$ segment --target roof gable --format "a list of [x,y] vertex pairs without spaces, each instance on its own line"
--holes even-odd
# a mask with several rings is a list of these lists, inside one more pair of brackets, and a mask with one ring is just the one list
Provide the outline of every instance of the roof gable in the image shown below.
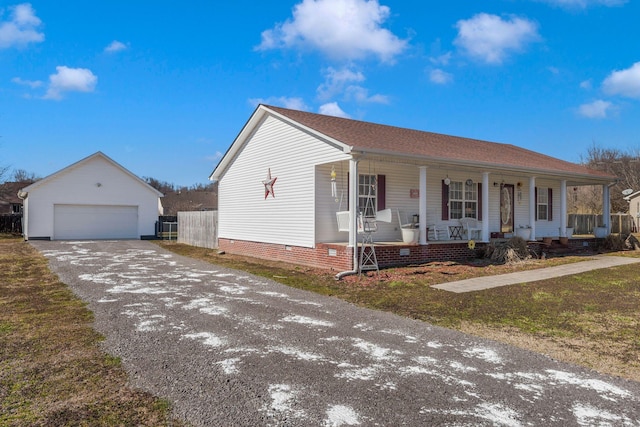
[[35,189],[45,185],[59,177],[72,171],[94,160],[99,159],[105,161],[115,167],[141,185],[161,198],[163,194],[151,186],[143,180],[103,153],[99,151],[68,166],[20,190],[20,193],[27,194]]

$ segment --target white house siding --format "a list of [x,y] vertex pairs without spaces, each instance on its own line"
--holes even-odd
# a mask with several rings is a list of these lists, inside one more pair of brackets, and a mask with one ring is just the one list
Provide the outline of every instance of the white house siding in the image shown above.
[[[288,125],[269,115],[244,145],[232,164],[221,178],[219,185],[219,238],[262,242],[305,247],[315,247],[315,165],[341,160],[348,157],[338,149],[301,130]],[[277,178],[274,187],[275,198],[270,195],[265,199],[265,188],[263,183],[270,168],[272,178]]]
[[553,237],[559,236],[559,228],[562,222],[566,222],[566,218],[561,218],[560,203],[560,185],[559,181],[544,179],[536,179],[536,187],[552,188],[552,221],[542,220],[536,221],[536,237],[541,238],[546,236]]
[[103,158],[96,157],[52,177],[41,185],[36,184],[29,192],[27,200],[28,206],[26,238],[48,237],[55,238],[54,231],[54,205],[91,205],[98,206],[103,205],[136,206],[138,210],[138,235],[155,235],[155,223],[158,218],[158,195],[144,184]]

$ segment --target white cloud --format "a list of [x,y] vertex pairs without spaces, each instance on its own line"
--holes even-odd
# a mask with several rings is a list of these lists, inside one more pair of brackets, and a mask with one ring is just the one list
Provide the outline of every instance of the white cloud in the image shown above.
[[390,14],[390,9],[386,6],[381,6],[377,0],[304,0],[293,8],[293,18],[262,32],[262,43],[255,49],[262,50],[299,47],[315,49],[334,59],[354,60],[362,59],[369,55],[378,56],[382,61],[390,62],[407,47],[407,41],[399,38],[382,26]]
[[[45,38],[43,33],[38,31],[38,27],[42,24],[41,20],[36,16],[31,4],[27,3],[9,7],[10,12],[10,19],[7,21],[0,21],[0,49],[9,48],[14,46],[19,47],[23,47],[30,43],[42,42]],[[0,8],[0,14],[3,12]]]
[[583,81],[580,84],[580,88],[586,90],[591,90],[592,88],[592,80],[590,79]]
[[451,51],[446,53],[433,57],[428,58],[432,64],[436,65],[440,65],[444,66],[449,64],[449,63],[451,59],[452,55]]
[[62,99],[65,92],[93,92],[97,83],[97,77],[89,69],[79,68],[71,68],[64,66],[56,66],[57,72],[49,76],[49,86],[47,91],[43,98],[46,99],[53,99],[57,100]]
[[119,41],[115,40],[114,39],[106,48],[105,46],[104,52],[109,53],[113,53],[128,49],[127,48],[127,45]]
[[336,69],[329,67],[324,72],[325,78],[325,82],[317,88],[318,98],[321,100],[328,100],[341,94],[345,99],[354,100],[361,103],[388,103],[388,97],[378,94],[370,96],[368,89],[356,84],[350,84],[363,82],[366,79],[363,73],[346,68]]
[[369,91],[365,88],[360,86],[352,85],[347,87],[345,91],[345,100],[354,100],[359,103],[369,103],[388,104],[389,100],[388,96],[380,94],[369,95]]
[[571,9],[584,9],[591,6],[603,6],[610,7],[619,6],[625,4],[629,0],[541,0],[544,2],[556,6]]
[[443,85],[453,82],[453,74],[448,73],[441,69],[434,69],[429,72],[429,78],[432,83]]
[[327,103],[320,106],[319,111],[320,114],[328,115],[333,116],[345,118],[350,118],[350,116],[342,110],[339,106],[337,102],[330,102],[332,103]]
[[610,95],[619,95],[631,98],[636,98],[640,99],[640,62],[637,62],[629,68],[624,70],[613,71],[604,81],[602,85],[603,91]]
[[270,97],[268,98],[255,98],[249,99],[250,104],[254,106],[254,107],[260,104],[279,106],[285,108],[304,111],[308,111],[309,109],[304,102],[302,98],[296,97]]
[[11,80],[11,81],[16,84],[24,86],[28,86],[33,89],[43,86],[43,82],[38,80],[34,81],[29,80],[25,80],[21,78],[17,77],[16,77]]
[[317,88],[318,97],[325,100],[343,92],[346,86],[353,82],[362,82],[365,80],[365,76],[359,71],[353,71],[347,68],[343,68],[339,70],[330,67],[324,70],[325,78],[325,82]]
[[578,110],[578,113],[583,116],[588,118],[599,119],[606,118],[609,112],[611,112],[614,107],[612,103],[607,101],[597,100],[591,103],[581,105]]
[[523,51],[528,43],[539,40],[538,25],[532,21],[514,16],[504,19],[498,16],[484,13],[480,13],[467,20],[461,20],[457,22],[458,35],[454,41],[456,45],[463,49],[467,54],[474,58],[489,64],[501,64],[509,53]]

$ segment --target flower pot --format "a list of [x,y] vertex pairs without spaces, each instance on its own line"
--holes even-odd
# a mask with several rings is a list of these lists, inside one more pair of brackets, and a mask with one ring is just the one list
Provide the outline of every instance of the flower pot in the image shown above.
[[525,240],[530,240],[531,234],[531,229],[529,228],[516,228],[515,231],[516,236],[519,237],[523,238]]
[[561,245],[566,246],[568,246],[569,237],[560,237],[559,240]]
[[417,243],[419,236],[419,229],[411,228],[401,228],[403,242],[406,244],[413,244]]
[[[568,238],[572,238],[573,234],[573,227],[566,227],[566,236]],[[565,237],[562,233],[562,229],[560,227],[559,230],[559,236],[561,237]]]
[[543,237],[543,242],[545,245],[549,245],[551,244],[553,239],[551,238],[553,237]]
[[607,234],[607,228],[605,227],[595,227],[593,231],[594,236],[597,238],[605,238]]

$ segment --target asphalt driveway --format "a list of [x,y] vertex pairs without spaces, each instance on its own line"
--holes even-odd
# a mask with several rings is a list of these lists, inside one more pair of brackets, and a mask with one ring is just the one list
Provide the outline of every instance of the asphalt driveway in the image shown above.
[[36,241],[30,243],[50,259],[52,269],[95,313],[95,328],[106,336],[105,350],[121,359],[134,385],[173,402],[175,414],[197,426],[428,426],[442,425],[543,426],[640,425],[640,383],[618,379],[552,360],[548,357],[382,312],[360,308],[341,301],[295,289],[261,278],[176,255],[145,241],[48,242]]

